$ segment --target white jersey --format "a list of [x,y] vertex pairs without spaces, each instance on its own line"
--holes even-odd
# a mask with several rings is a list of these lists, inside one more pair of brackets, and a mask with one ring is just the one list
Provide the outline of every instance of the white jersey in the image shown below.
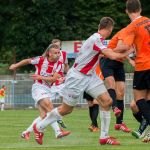
[[74,66],[75,69],[84,74],[89,75],[93,73],[94,72],[99,59],[99,55],[101,52],[102,51],[107,48],[103,43],[104,39],[102,37],[99,33],[95,33],[87,39],[83,44],[80,51],[78,56],[75,61]]

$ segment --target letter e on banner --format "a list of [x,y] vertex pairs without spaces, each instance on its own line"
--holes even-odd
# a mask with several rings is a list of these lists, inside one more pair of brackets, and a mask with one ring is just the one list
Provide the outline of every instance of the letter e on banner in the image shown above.
[[82,41],[75,41],[74,44],[74,53],[78,53],[82,45]]

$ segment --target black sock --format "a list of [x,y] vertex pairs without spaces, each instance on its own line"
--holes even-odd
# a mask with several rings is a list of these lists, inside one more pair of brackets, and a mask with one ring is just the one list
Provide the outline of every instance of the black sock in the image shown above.
[[140,111],[136,113],[133,113],[134,118],[140,123],[142,122],[143,118],[141,112]]
[[149,106],[150,106],[150,100],[148,100],[146,101]]
[[112,105],[112,109],[113,109],[117,106],[116,99],[116,93],[114,89],[108,89],[108,92],[113,101]]
[[89,115],[92,122],[93,109],[93,106],[91,107],[89,107]]
[[139,110],[147,121],[150,126],[150,106],[146,104],[148,103],[144,100],[146,99],[141,99],[136,102],[136,103],[139,109]]
[[122,100],[117,100],[117,106],[121,111],[121,113],[119,117],[116,117],[116,124],[122,124],[123,120],[124,106],[124,101]]
[[143,118],[141,122],[138,130],[140,133],[141,134],[142,134],[144,130],[145,130],[148,125],[148,121],[147,123],[146,119]]
[[93,107],[92,121],[92,125],[96,127],[98,127],[97,119],[99,112],[99,105],[98,104],[94,104]]

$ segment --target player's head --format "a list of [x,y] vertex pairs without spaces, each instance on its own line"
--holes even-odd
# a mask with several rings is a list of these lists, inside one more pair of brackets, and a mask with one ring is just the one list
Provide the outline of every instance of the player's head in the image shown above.
[[114,20],[112,18],[108,17],[103,17],[103,19],[102,17],[98,26],[98,31],[102,32],[100,33],[104,35],[101,35],[105,37],[103,38],[108,38],[106,37],[110,36],[111,33],[113,29],[114,25]]
[[136,13],[141,13],[141,4],[139,0],[127,0],[126,5],[126,12],[127,14]]
[[5,91],[6,90],[6,86],[4,85],[2,85],[2,87]]
[[60,47],[58,45],[54,44],[50,44],[46,50],[45,55],[45,57],[50,58],[53,62],[57,62],[60,57]]
[[62,43],[61,40],[57,39],[53,39],[51,42],[52,44],[56,44],[57,45],[61,48]]

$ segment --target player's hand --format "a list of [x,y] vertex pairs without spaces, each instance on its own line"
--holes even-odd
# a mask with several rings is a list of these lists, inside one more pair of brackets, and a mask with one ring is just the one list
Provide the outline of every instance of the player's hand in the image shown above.
[[65,81],[65,77],[62,77],[58,79],[58,80],[60,84],[64,82]]
[[135,66],[135,61],[131,59],[130,58],[129,62],[134,68]]
[[30,74],[30,78],[32,78],[34,80],[42,80],[42,76],[35,74]]
[[12,64],[9,68],[11,70],[16,70],[17,68],[16,64]]

